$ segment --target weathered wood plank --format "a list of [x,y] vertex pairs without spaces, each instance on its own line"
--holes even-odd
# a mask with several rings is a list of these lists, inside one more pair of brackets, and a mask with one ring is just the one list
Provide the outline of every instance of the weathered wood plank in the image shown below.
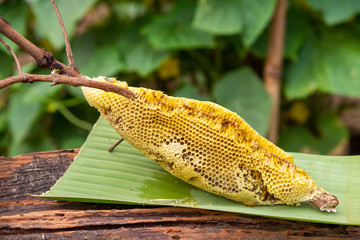
[[34,153],[30,154],[25,154],[15,157],[0,157],[0,171],[1,169],[0,179],[1,183],[0,188],[0,207],[2,207],[5,202],[27,199],[34,199],[26,194],[39,194],[49,189],[63,174],[72,162],[78,151],[77,149],[73,150],[64,150]]
[[224,237],[229,238],[241,236],[244,238],[249,237],[274,239],[308,237],[318,237],[337,238],[350,237],[355,239],[360,237],[359,229],[355,227],[330,225],[288,221],[256,217],[242,216],[237,214],[223,213],[212,211],[175,208],[155,208],[153,209],[131,209],[123,210],[119,209],[105,210],[77,210],[47,211],[33,212],[21,215],[5,216],[0,218],[0,235],[11,237],[20,236],[40,236],[51,233],[53,237],[57,236],[67,235],[78,236],[77,232],[81,231],[84,234],[89,237],[102,236],[116,232],[135,239],[139,238],[170,239],[190,239],[217,238]]
[[66,170],[79,150],[61,150],[56,151],[26,154],[10,158],[0,157],[0,238],[13,239],[136,239],[236,239],[304,239],[313,238],[336,239],[348,238],[353,239],[360,239],[360,227],[309,223],[283,220],[205,210],[182,208],[156,207],[149,207],[126,205],[99,204],[51,201],[34,198],[29,194],[39,194],[49,189]]

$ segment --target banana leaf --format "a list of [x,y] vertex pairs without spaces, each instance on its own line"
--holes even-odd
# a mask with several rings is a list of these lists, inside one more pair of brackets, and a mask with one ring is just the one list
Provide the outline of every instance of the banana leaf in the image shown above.
[[222,197],[204,191],[186,183],[168,173],[133,147],[124,141],[111,154],[107,149],[121,138],[104,119],[100,118],[72,164],[62,178],[47,192],[39,196],[47,199],[119,204],[163,205],[168,206],[197,208],[246,214],[294,220],[338,224],[360,225],[360,156],[327,156],[293,153],[297,165],[306,170],[319,185],[338,197],[340,203],[336,213],[321,212],[309,203],[304,203],[299,206],[290,206],[284,205],[247,207]]

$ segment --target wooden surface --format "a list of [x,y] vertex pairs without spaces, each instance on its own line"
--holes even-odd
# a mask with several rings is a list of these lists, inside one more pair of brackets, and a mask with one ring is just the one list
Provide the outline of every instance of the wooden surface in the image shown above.
[[10,158],[0,157],[0,239],[315,239],[360,239],[360,227],[311,223],[282,220],[204,210],[182,208],[154,207],[66,202],[59,202],[39,199],[31,196],[31,194],[39,194],[49,189],[66,170],[79,150],[64,150],[26,154]]

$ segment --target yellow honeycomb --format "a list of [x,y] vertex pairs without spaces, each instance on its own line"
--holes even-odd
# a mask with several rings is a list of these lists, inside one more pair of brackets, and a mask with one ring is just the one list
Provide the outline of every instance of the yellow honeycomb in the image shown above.
[[310,201],[318,198],[322,193],[327,194],[323,189],[319,188],[308,174],[293,163],[293,157],[262,137],[241,118],[236,114],[216,104],[209,102],[204,102],[183,98],[170,97],[158,91],[142,88],[128,87],[126,83],[109,78],[99,77],[92,80],[109,82],[130,90],[137,96],[129,99],[114,93],[91,88],[83,87],[83,92],[89,104],[98,109],[101,114],[124,139],[175,176],[202,189],[233,200],[248,206],[262,205],[285,204],[293,205],[305,201]]

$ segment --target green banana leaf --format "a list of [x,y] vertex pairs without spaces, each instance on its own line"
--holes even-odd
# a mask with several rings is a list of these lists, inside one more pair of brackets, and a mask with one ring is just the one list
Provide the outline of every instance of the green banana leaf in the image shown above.
[[308,203],[304,203],[297,207],[284,205],[247,207],[227,199],[201,190],[178,179],[167,172],[154,162],[147,158],[140,152],[124,141],[111,153],[106,150],[121,138],[106,121],[100,118],[72,164],[62,178],[47,192],[39,196],[48,199],[102,203],[163,205],[170,206],[198,208],[255,215],[295,220],[339,224],[360,225],[360,156],[349,156],[343,157],[325,156],[294,153],[295,163],[300,167],[306,170],[318,185],[337,196],[340,202],[337,213],[321,212]]

